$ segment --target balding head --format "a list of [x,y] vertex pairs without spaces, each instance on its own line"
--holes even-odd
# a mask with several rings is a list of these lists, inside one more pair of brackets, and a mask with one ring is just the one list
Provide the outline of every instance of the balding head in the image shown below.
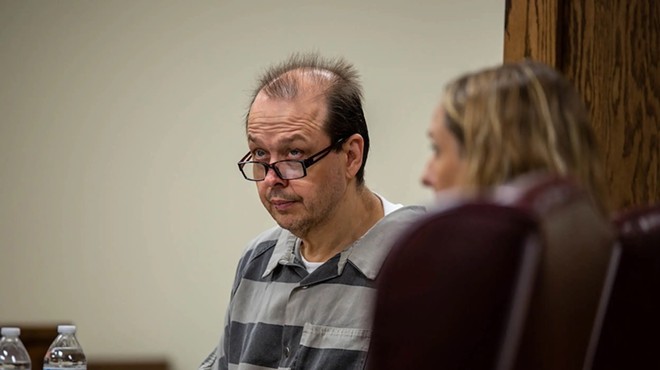
[[[275,99],[292,100],[323,99],[327,109],[324,130],[333,142],[357,133],[363,137],[364,141],[363,162],[362,167],[356,176],[359,184],[364,184],[364,173],[369,147],[369,137],[366,122],[362,108],[362,93],[357,71],[353,66],[342,58],[326,59],[316,54],[294,54],[283,62],[267,69],[258,80],[257,88],[253,91],[250,103],[250,110],[256,99]],[[246,118],[246,129],[247,125],[248,111]]]

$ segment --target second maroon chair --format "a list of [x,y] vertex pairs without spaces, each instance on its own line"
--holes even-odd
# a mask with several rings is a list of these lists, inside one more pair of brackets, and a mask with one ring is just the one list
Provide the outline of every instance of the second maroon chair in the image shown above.
[[652,206],[641,207],[619,214],[614,221],[618,231],[618,242],[620,250],[620,257],[616,266],[614,282],[608,299],[602,327],[599,331],[596,354],[593,364],[593,370],[636,369],[660,369],[660,341],[657,337],[660,333],[660,204]]

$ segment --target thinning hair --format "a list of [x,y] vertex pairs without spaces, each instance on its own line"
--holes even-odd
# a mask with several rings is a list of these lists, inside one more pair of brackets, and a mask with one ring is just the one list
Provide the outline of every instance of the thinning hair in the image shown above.
[[466,162],[466,169],[462,182],[468,188],[478,189],[501,184],[525,173],[536,171],[543,171],[572,178],[589,192],[594,202],[605,213],[609,208],[605,196],[604,173],[600,152],[592,129],[587,110],[579,95],[567,79],[557,71],[541,63],[526,60],[521,62],[510,63],[464,75],[451,82],[446,86],[441,104],[446,115],[445,120],[448,128],[459,142]]
[[[333,143],[357,133],[361,135],[364,141],[362,164],[356,175],[357,185],[364,185],[364,173],[370,144],[368,130],[362,107],[363,95],[358,73],[354,66],[342,58],[323,58],[318,53],[292,54],[281,63],[269,67],[258,79],[257,87],[253,90],[250,100],[250,110],[258,94],[262,93],[272,99],[294,100],[311,89],[315,92],[320,92],[325,99],[327,114],[323,127]],[[249,109],[244,119],[247,128]]]

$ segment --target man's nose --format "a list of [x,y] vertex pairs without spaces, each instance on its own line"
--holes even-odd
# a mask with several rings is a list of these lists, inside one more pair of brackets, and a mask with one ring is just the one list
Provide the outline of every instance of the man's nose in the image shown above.
[[274,186],[280,184],[280,185],[284,185],[285,184],[287,180],[284,180],[279,177],[275,169],[273,168],[268,168],[264,180],[263,180],[266,185],[270,186]]

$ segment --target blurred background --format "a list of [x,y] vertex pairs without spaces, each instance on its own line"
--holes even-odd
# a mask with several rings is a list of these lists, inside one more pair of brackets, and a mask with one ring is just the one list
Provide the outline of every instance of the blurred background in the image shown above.
[[247,150],[242,123],[255,78],[267,66],[295,52],[317,51],[328,57],[344,56],[361,72],[372,145],[366,172],[367,186],[395,202],[424,205],[433,199],[430,191],[422,188],[419,181],[424,162],[431,153],[426,131],[443,84],[460,73],[502,62],[505,1],[481,0],[393,0],[371,1],[265,0],[197,1],[146,0],[66,1],[0,0],[0,323],[47,325],[68,322],[78,325],[78,336],[89,359],[131,359],[166,358],[174,370],[195,369],[218,342],[236,264],[246,242],[273,223],[259,202],[254,185],[243,179],[235,164]]

